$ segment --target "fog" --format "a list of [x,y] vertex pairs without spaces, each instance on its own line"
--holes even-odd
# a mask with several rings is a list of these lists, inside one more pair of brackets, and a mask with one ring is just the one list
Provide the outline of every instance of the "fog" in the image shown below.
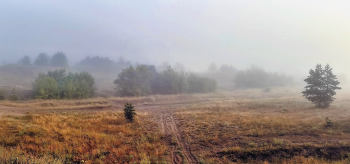
[[70,1],[66,0],[56,1],[33,0],[29,1],[2,1],[0,3],[0,62],[15,62],[25,55],[31,56],[32,60],[40,53],[44,52],[51,55],[58,51],[63,51],[68,57],[71,64],[77,63],[88,55],[108,57],[116,61],[121,55],[127,60],[134,62],[152,64],[160,64],[164,62],[174,63],[182,63],[191,70],[198,71],[206,71],[211,63],[231,65],[239,69],[244,69],[256,64],[268,71],[283,72],[294,75],[307,75],[309,69],[313,68],[318,63],[325,64],[329,63],[336,73],[345,78],[350,67],[349,43],[350,37],[350,12],[348,8],[350,1],[339,1],[313,0],[267,1],[251,0],[247,1],[235,0],[137,0],[130,1],[120,0],[101,1],[83,0]]

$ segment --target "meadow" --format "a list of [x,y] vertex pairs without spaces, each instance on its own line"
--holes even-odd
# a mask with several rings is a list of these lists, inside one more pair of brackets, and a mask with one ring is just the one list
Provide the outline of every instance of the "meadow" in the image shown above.
[[[330,108],[316,108],[302,97],[300,92],[303,88],[273,88],[267,92],[261,89],[249,90],[223,91],[207,94],[157,95],[142,97],[122,97],[96,98],[84,100],[31,100],[15,102],[7,101],[0,101],[0,163],[199,163],[203,164],[230,163],[350,163],[350,113],[348,109],[350,105],[349,92],[339,91],[335,101]],[[134,104],[137,115],[135,122],[128,122],[124,117],[122,110],[126,102]]]

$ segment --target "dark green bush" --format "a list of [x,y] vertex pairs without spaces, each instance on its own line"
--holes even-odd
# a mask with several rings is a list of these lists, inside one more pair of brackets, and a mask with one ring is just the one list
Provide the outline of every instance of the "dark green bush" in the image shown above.
[[124,115],[126,119],[132,122],[133,122],[134,118],[136,115],[134,108],[134,106],[132,106],[132,104],[127,103],[123,106],[125,107],[124,110]]

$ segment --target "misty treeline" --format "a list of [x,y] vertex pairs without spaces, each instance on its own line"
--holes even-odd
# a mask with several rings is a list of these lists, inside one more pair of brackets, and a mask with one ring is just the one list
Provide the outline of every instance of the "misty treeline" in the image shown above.
[[267,72],[262,68],[254,65],[244,70],[237,70],[232,66],[226,65],[222,65],[218,68],[215,64],[211,64],[207,72],[203,73],[203,75],[209,77],[213,78],[217,80],[219,85],[220,86],[226,89],[236,89],[241,88],[245,89],[250,88],[260,88],[279,87],[290,86],[294,84],[293,78],[282,73],[281,74],[274,72]]
[[[111,60],[107,57],[93,56],[94,57],[87,56],[87,57],[83,59],[74,66],[77,71],[98,72],[108,73],[109,72],[114,72],[117,70],[121,70],[131,65],[129,61],[125,61],[121,56],[117,62],[115,62]],[[59,51],[52,56],[50,56],[45,53],[40,53],[35,59],[33,63],[32,64],[31,59],[29,56],[25,56],[18,61],[18,65],[31,66],[29,65],[42,66],[63,67],[68,67],[69,63],[67,57],[64,53]]]
[[245,70],[238,71],[233,81],[234,82],[236,87],[239,88],[256,88],[277,87],[281,87],[293,85],[293,79],[292,77],[282,73],[283,74],[274,73],[265,71],[264,69],[256,66],[251,66],[251,67]]
[[[239,70],[230,65],[222,65],[218,67],[212,63],[207,71],[195,73],[190,72],[186,72],[185,66],[180,63],[171,66],[169,63],[165,62],[155,67],[154,65],[134,64],[134,66],[129,62],[120,57],[118,61],[113,61],[107,57],[93,56],[94,57],[87,56],[72,66],[70,65],[67,57],[64,53],[59,51],[51,56],[44,53],[37,55],[33,63],[29,56],[25,56],[16,64],[9,64],[0,66],[0,84],[4,87],[15,86],[21,90],[24,88],[34,90],[36,98],[47,99],[79,99],[92,97],[98,88],[98,96],[112,96],[116,92],[112,89],[116,86],[117,95],[122,96],[142,96],[156,94],[204,93],[212,92],[219,87],[225,90],[243,88],[257,88],[280,87],[292,85],[294,80],[288,75],[268,72],[262,68],[254,66],[244,70]],[[58,69],[65,69],[73,73],[58,72],[52,71],[46,74],[40,74],[36,77],[39,72],[46,72],[49,70],[56,70]],[[58,79],[55,74],[59,74],[62,79]],[[81,79],[83,75],[91,78]]]
[[129,68],[125,69],[119,74],[117,79],[114,82],[116,85],[117,94],[120,96],[144,96],[154,94],[170,94],[193,93],[201,93],[212,92],[216,90],[217,84],[215,80],[208,78],[199,76],[193,73],[186,73],[183,71],[178,71],[173,68],[169,66],[164,70],[159,73],[154,65],[146,65],[142,64],[135,67],[131,66]]
[[[52,57],[48,55],[45,53],[40,53],[36,58],[33,64],[37,66],[47,66],[60,67],[64,67],[68,66],[68,60],[65,54],[64,53],[59,51],[60,52],[55,53]],[[25,56],[19,60],[18,63],[18,64],[23,65],[32,65],[31,59],[29,56]]]
[[87,56],[86,58],[82,60],[75,66],[79,72],[80,71],[94,72],[111,73],[119,72],[123,69],[126,68],[132,64],[128,61],[125,61],[123,57],[120,57],[118,61],[117,62],[113,61],[107,57],[92,56],[94,57]]
[[95,86],[94,88],[95,81],[92,75],[86,72],[74,73],[68,73],[67,75],[65,69],[59,69],[61,70],[50,71],[46,74],[40,72],[38,76],[32,85],[32,88],[34,92],[35,98],[40,99],[80,99],[89,98],[94,96],[95,90]]

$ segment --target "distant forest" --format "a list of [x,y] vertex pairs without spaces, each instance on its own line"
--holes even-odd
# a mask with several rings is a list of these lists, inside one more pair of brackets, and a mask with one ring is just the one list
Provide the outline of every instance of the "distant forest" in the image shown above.
[[[41,53],[32,59],[28,56],[22,57],[17,63],[9,64],[5,64],[0,67],[0,87],[9,86],[13,86],[27,88],[31,88],[32,83],[39,73],[45,73],[51,70],[65,69],[70,72],[89,72],[95,79],[95,85],[97,92],[102,91],[107,95],[111,95],[117,93],[120,95],[136,95],[165,94],[170,93],[174,94],[181,93],[191,93],[212,91],[217,85],[217,89],[228,90],[255,88],[264,88],[290,86],[294,84],[292,77],[282,73],[268,72],[261,67],[253,66],[244,70],[240,70],[231,65],[225,65],[217,66],[213,63],[208,67],[207,71],[199,72],[195,73],[186,71],[186,67],[182,63],[177,63],[172,66],[166,62],[156,66],[155,65],[133,64],[121,57],[116,62],[107,57],[93,56],[87,56],[80,61],[73,65],[69,65],[68,56],[64,53],[59,51],[51,56],[45,53]],[[126,79],[129,76],[135,79],[146,83],[146,89],[139,86],[129,86],[129,84],[121,81],[123,75]],[[144,79],[131,75],[135,69],[135,74],[140,74],[140,77],[145,77],[141,71],[137,71],[137,68],[144,68],[142,67],[152,68],[146,73],[153,72],[153,76],[147,76],[148,79]],[[173,83],[165,83],[167,77],[166,73],[179,79],[183,79],[186,84],[180,85]],[[133,89],[126,91],[126,86]],[[176,89],[176,85],[181,86],[180,89]],[[140,82],[133,83],[141,86]],[[160,90],[156,87],[164,87]],[[121,89],[123,84],[125,90]],[[138,87],[143,89],[135,89]],[[167,87],[169,90],[165,91]]]

